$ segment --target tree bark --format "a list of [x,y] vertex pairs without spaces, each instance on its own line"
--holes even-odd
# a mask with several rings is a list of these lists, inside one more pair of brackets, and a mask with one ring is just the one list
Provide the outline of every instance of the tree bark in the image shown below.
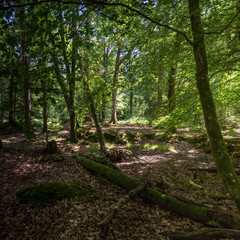
[[133,89],[134,81],[133,76],[132,79],[129,81],[131,81],[130,88],[130,116],[132,119],[133,113],[133,97],[134,93]]
[[9,116],[8,118],[9,124],[13,126],[15,124],[14,115],[14,93],[13,89],[14,85],[14,75],[15,74],[11,73],[9,83]]
[[210,87],[208,73],[208,65],[205,47],[204,38],[204,33],[201,21],[201,13],[199,5],[199,0],[188,0],[189,6],[189,10],[191,25],[193,40],[194,43],[193,48],[194,56],[196,64],[196,78],[197,86],[203,111],[206,129],[208,134],[211,145],[213,155],[219,175],[223,183],[231,197],[233,198],[238,209],[240,212],[240,182],[238,177],[235,171],[230,158],[224,141],[222,135],[220,126],[217,118],[215,105]]
[[[83,77],[83,82],[85,90],[87,101],[86,101],[88,106],[89,104],[91,114],[93,118],[98,136],[100,145],[100,152],[103,156],[107,156],[107,151],[105,143],[105,139],[97,116],[93,98],[90,91],[89,84],[89,58],[88,54],[86,54],[85,59],[86,59],[84,69],[84,71],[82,71]],[[90,28],[90,20],[88,16],[87,21],[87,26],[89,30]],[[88,42],[90,41],[90,37],[88,33],[86,36],[86,41]]]
[[47,96],[46,83],[45,78],[44,80],[42,76],[41,79],[42,88],[43,96],[43,110],[42,114],[43,118],[43,127],[42,132],[45,133],[47,132],[48,128],[47,122],[48,118],[48,114],[47,113],[48,109]]
[[24,103],[25,123],[25,128],[26,132],[30,132],[31,130],[32,123],[31,120],[31,95],[29,85],[30,80],[29,77],[29,54],[25,51],[27,51],[26,46],[26,42],[27,38],[26,35],[25,16],[25,10],[26,9],[22,8],[20,10],[21,19],[20,23],[21,35],[21,46],[23,55],[22,56],[23,75],[24,83]]
[[77,124],[75,110],[75,87],[76,67],[77,48],[76,43],[77,37],[76,35],[77,31],[77,27],[76,14],[74,11],[72,18],[72,24],[75,33],[72,39],[72,60],[71,71],[71,75],[68,76],[69,80],[69,103],[70,107],[69,111],[70,121],[70,141],[76,143],[77,141],[77,133],[76,135]]
[[[58,83],[60,87],[65,100],[68,111],[68,112],[70,119],[70,141],[75,143],[76,141],[77,143],[77,136],[76,132],[77,124],[74,106],[75,89],[75,69],[76,62],[75,57],[77,53],[77,50],[75,45],[76,43],[76,35],[74,35],[72,41],[72,68],[71,70],[74,71],[70,73],[70,66],[67,60],[66,49],[65,41],[61,44],[63,44],[63,55],[64,61],[66,64],[67,73],[68,85],[68,90],[63,80],[63,78],[60,71],[58,57],[55,49],[52,52],[52,56],[54,69],[57,80]],[[50,39],[53,46],[57,46],[56,45],[52,32],[50,30],[49,35]],[[73,23],[74,31],[77,31],[76,21],[74,20],[73,20],[75,17],[75,13],[73,13],[73,17],[72,22]],[[64,40],[64,36],[62,32],[61,33],[61,39]],[[63,22],[60,23],[63,24]]]
[[111,118],[110,123],[117,124],[117,88],[118,78],[120,63],[121,45],[121,41],[118,41],[117,46],[118,46],[116,58],[115,65],[114,75],[113,80],[113,84],[112,101],[112,114]]
[[[206,208],[188,204],[177,200],[169,196],[156,191],[150,188],[145,188],[144,191],[139,192],[139,196],[146,200],[154,203],[159,205],[165,209],[168,209],[179,214],[197,221],[201,222],[218,227],[222,226],[228,228],[234,228],[239,229],[239,225],[237,221],[230,215],[223,213],[217,212]],[[90,171],[99,175],[106,177],[110,181],[129,191],[135,188],[141,184],[139,181],[131,178],[118,171],[112,169],[102,164],[86,159],[82,157],[77,157],[78,162]]]
[[175,78],[177,70],[178,69],[174,66],[175,67],[171,67],[169,74],[168,81],[168,103],[169,113],[173,112],[176,106],[176,100],[175,91],[175,87],[176,83],[175,82]]
[[122,40],[118,40],[117,44],[118,50],[117,48],[117,53],[116,57],[115,66],[113,82],[112,102],[112,114],[111,118],[110,123],[117,124],[118,120],[117,119],[117,87],[118,81],[119,69],[121,65],[131,53],[131,50],[129,50],[127,54],[125,54],[120,60],[121,52]]
[[161,110],[163,99],[163,93],[162,86],[164,79],[164,66],[163,55],[160,55],[161,61],[160,59],[160,64],[158,68],[158,78],[157,87],[158,99],[157,103],[158,111],[162,112],[161,111]]

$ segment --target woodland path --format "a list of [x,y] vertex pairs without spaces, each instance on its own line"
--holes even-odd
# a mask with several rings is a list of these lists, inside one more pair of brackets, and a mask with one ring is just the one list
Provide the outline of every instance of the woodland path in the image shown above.
[[[9,135],[1,134],[4,146],[0,151],[0,220],[0,239],[32,239],[51,240],[63,239],[67,240],[82,239],[95,239],[99,231],[98,223],[103,219],[109,208],[121,197],[127,192],[102,178],[90,173],[76,162],[72,155],[73,151],[80,154],[86,153],[88,146],[66,143],[65,138],[67,131],[52,132],[66,159],[62,162],[41,162],[43,145],[43,136],[31,143],[26,141],[21,133]],[[222,195],[226,193],[216,173],[212,173],[205,171],[193,171],[192,168],[213,168],[214,164],[211,155],[206,153],[201,149],[187,142],[172,138],[168,142],[160,143],[173,146],[171,150],[155,150],[129,147],[133,155],[116,164],[121,170],[131,177],[140,178],[144,168],[149,168],[150,172],[149,178],[153,186],[157,188],[158,180],[163,175],[172,186],[164,190],[166,194],[182,197],[217,210],[223,211],[237,216],[237,210],[231,200],[214,200],[204,195],[201,190],[190,188],[173,180],[167,175],[166,170],[185,181],[200,179],[199,184],[208,192],[214,195]],[[161,232],[170,231],[193,231],[207,227],[202,224],[176,214],[144,201],[139,198],[135,198],[124,206],[119,212],[113,222],[108,239],[121,239],[128,240],[140,239],[144,240],[167,239],[166,237],[161,236]],[[23,187],[53,180],[69,180],[74,181],[81,180],[89,184],[96,190],[98,198],[94,203],[86,202],[80,202],[76,199],[64,200],[55,204],[50,204],[43,208],[28,205],[20,204],[15,195],[16,191]],[[124,125],[115,127],[111,126],[103,127],[104,131],[110,128],[119,131],[134,131],[144,133],[155,133],[156,130],[148,126]],[[126,148],[124,145],[118,144],[108,148],[112,150]],[[179,134],[183,135],[189,132],[184,129],[179,129]],[[138,145],[146,143],[145,139],[133,144]],[[148,143],[157,144],[156,140],[147,140]],[[238,165],[239,159],[233,159]]]

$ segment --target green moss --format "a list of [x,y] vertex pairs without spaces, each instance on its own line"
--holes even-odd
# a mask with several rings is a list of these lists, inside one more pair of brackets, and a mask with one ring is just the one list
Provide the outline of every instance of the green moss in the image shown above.
[[110,168],[116,171],[120,171],[118,167],[113,163],[105,158],[106,157],[101,156],[97,157],[94,155],[89,155],[85,156],[79,156],[78,159],[79,160],[85,161],[83,160],[88,159],[92,160],[92,162],[96,162],[97,164],[101,164],[105,165],[105,166]]
[[136,149],[147,149],[154,150],[169,151],[173,151],[174,149],[174,147],[169,145],[159,144],[146,143],[142,144],[134,145],[130,143],[129,142],[126,146],[129,148]]
[[93,146],[91,146],[87,148],[87,152],[91,153],[91,154],[99,151],[99,147],[100,149],[99,145],[95,146],[94,144]]
[[44,154],[41,160],[43,162],[60,162],[64,161],[64,156],[60,154],[46,154],[45,156]]
[[51,182],[46,182],[42,184],[38,185],[29,186],[19,190],[16,194],[16,195],[21,203],[25,203],[36,204],[44,205],[48,203],[54,203],[57,201],[62,200],[68,198],[79,197],[83,197],[87,195],[94,194],[94,191],[92,187],[82,182],[60,181],[53,181]]
[[141,138],[141,133],[129,131],[127,131],[125,132],[127,140],[131,142],[139,141]]
[[204,152],[207,153],[211,153],[212,151],[211,146],[212,145],[208,144],[204,147]]
[[122,132],[118,132],[110,129],[104,132],[104,137],[107,142],[112,143],[121,144],[125,144],[127,143],[126,134]]

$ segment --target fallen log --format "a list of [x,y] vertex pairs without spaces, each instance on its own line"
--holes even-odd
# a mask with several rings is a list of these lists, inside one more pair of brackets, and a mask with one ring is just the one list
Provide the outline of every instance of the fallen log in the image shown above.
[[[239,225],[237,220],[232,217],[231,215],[211,210],[205,207],[201,207],[194,205],[188,204],[177,200],[167,195],[161,193],[148,187],[138,193],[139,196],[148,201],[152,202],[161,206],[162,208],[170,210],[184,216],[211,226],[229,228],[240,229],[240,225]],[[133,179],[127,176],[121,172],[116,171],[108,167],[90,160],[86,159],[82,157],[77,157],[77,161],[83,166],[90,171],[96,174],[103,176],[112,182],[116,184],[129,191],[135,188],[141,184],[138,180]]]
[[[193,171],[206,172],[213,173],[217,173],[217,169],[215,168],[189,168],[186,170]],[[235,168],[235,172],[239,175],[240,175],[240,171],[239,166],[236,166]]]
[[238,230],[233,229],[213,228],[207,228],[209,229],[198,230],[200,231],[188,232],[189,233],[183,232],[172,232],[164,233],[161,235],[167,236],[174,240],[210,240],[222,238],[229,238],[239,240],[240,238],[240,231]]
[[147,182],[146,180],[147,174],[147,172],[143,174],[141,181],[142,181],[140,185],[128,192],[128,194],[127,194],[118,200],[118,201],[111,209],[104,219],[99,225],[101,226],[101,231],[99,235],[100,238],[103,239],[107,239],[108,231],[110,223],[111,223],[119,209],[139,192],[143,190],[146,186]]

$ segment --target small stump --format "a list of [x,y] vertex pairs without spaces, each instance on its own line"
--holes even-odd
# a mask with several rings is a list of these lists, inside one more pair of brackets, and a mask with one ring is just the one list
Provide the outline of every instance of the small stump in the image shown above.
[[51,140],[53,141],[48,142],[44,151],[44,154],[56,154],[58,151],[57,144],[55,140]]
[[41,160],[41,161],[46,162],[60,162],[64,160],[64,157],[60,152],[57,147],[57,144],[55,140],[51,140],[53,141],[48,142],[45,149],[44,148],[43,156]]

